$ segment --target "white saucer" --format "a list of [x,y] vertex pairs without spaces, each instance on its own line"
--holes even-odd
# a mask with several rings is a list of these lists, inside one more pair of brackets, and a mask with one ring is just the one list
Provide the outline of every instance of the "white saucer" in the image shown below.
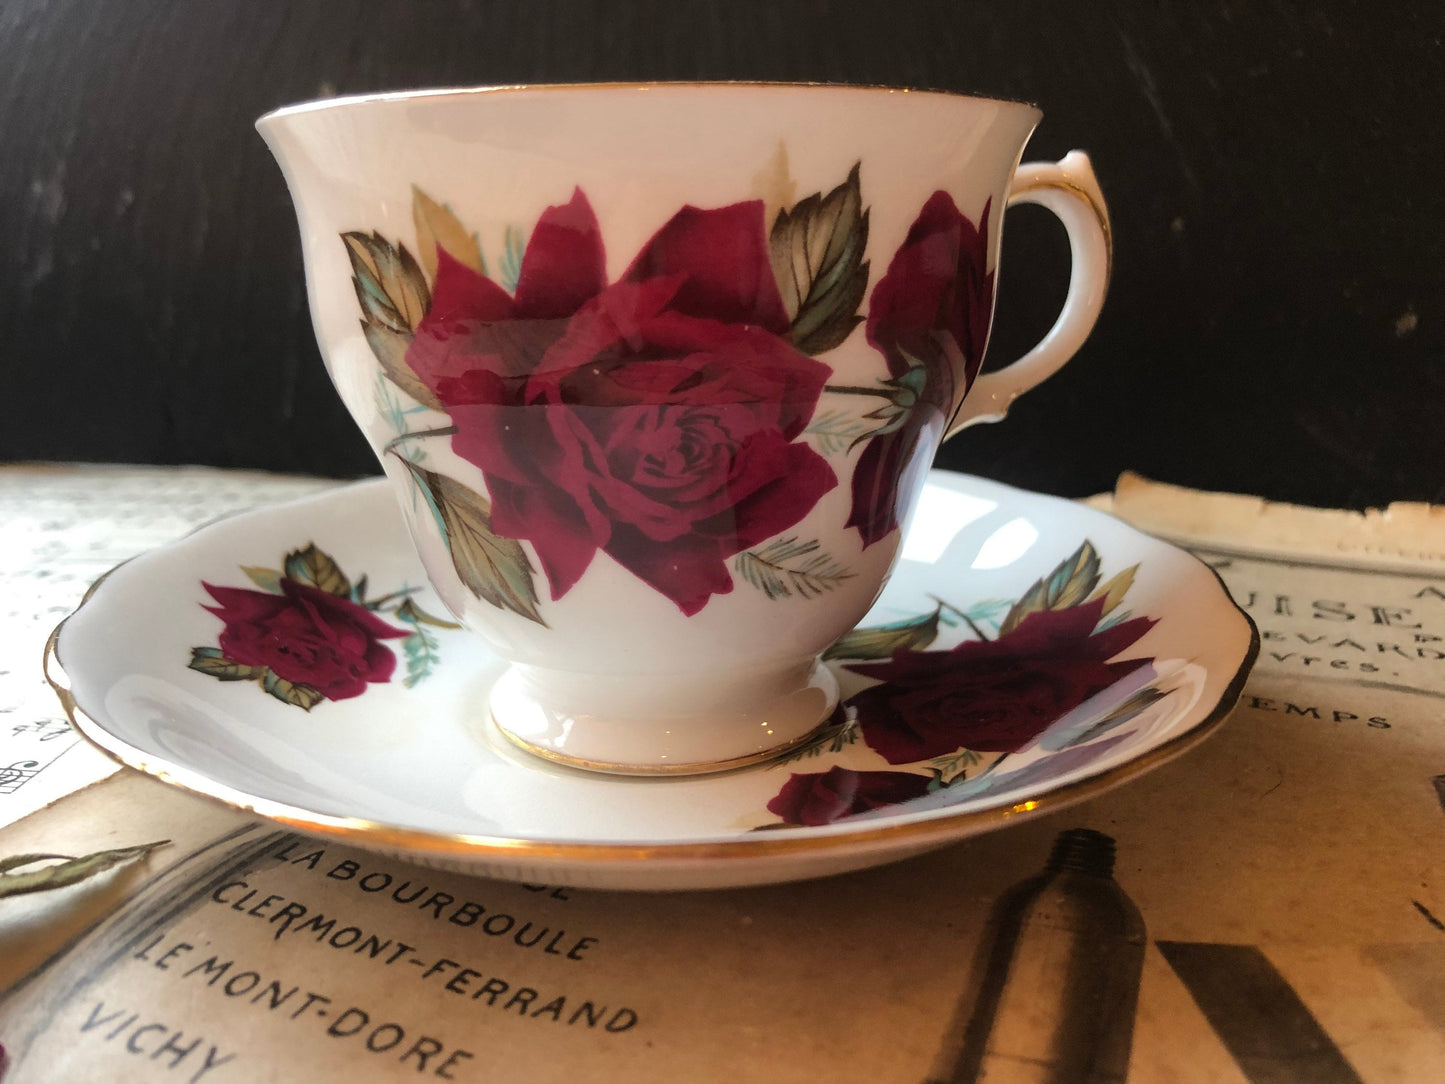
[[[266,572],[313,543],[373,602],[408,587],[421,613],[440,615],[384,480],[370,481],[222,521],[113,570],[50,639],[46,672],[79,732],[116,760],[178,786],[310,834],[483,876],[604,888],[671,889],[735,886],[815,877],[896,860],[1087,797],[1148,770],[1202,740],[1233,706],[1257,650],[1257,634],[1210,569],[1189,555],[1087,507],[937,470],[930,476],[897,572],[860,629],[896,626],[869,639],[876,654],[928,632],[930,614],[943,614],[923,665],[954,686],[938,722],[985,710],[976,682],[989,685],[985,699],[1016,724],[1024,701],[1009,701],[1009,688],[1031,689],[1036,716],[1058,682],[1036,680],[1036,660],[991,657],[984,679],[973,650],[944,654],[979,633],[992,640],[1020,598],[1058,611],[1114,588],[1091,642],[1130,619],[1152,617],[1154,625],[1114,656],[1116,661],[1146,659],[1079,707],[1041,719],[1049,727],[1009,754],[956,752],[893,765],[866,743],[917,709],[916,688],[896,718],[884,714],[894,690],[868,698],[865,727],[846,727],[800,758],[699,778],[633,779],[589,774],[545,763],[513,748],[486,720],[486,690],[504,665],[466,632],[424,625],[431,642],[385,639],[397,659],[393,675],[346,699],[324,699],[306,711],[252,680],[228,680],[189,668],[195,648],[215,648],[222,627],[203,584],[267,591]],[[811,826],[788,826],[781,817],[825,822],[849,804],[849,786],[880,807]],[[846,699],[877,683],[833,661]],[[393,597],[376,615],[397,629],[411,629]],[[1073,667],[1067,644],[1049,665]],[[1100,563],[1075,560],[1087,540]],[[880,744],[897,759],[897,740]]]

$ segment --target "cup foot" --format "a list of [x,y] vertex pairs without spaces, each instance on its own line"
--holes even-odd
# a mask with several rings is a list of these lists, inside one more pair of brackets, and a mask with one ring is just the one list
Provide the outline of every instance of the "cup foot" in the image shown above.
[[567,674],[514,664],[496,683],[490,696],[491,721],[516,746],[552,762],[599,773],[645,776],[682,776],[721,772],[769,760],[808,740],[831,715],[840,697],[835,676],[819,662],[811,660],[780,672],[739,676],[729,679],[662,679],[652,676],[609,677]]

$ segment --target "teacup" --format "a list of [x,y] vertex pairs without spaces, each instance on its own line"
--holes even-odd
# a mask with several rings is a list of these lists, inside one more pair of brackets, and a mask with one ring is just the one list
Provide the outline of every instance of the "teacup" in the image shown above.
[[[490,88],[386,94],[297,105],[262,117],[257,126],[280,161],[299,215],[313,324],[334,383],[390,476],[430,581],[451,612],[511,664],[488,698],[494,725],[527,750],[578,767],[639,774],[712,772],[764,758],[805,739],[835,710],[839,689],[818,654],[860,620],[880,593],[938,443],[964,425],[1001,417],[1011,399],[1060,368],[1087,336],[1101,307],[1110,264],[1107,213],[1086,157],[1076,151],[1057,164],[1017,164],[1041,112],[1027,104],[933,92],[771,83]],[[979,375],[992,317],[1004,208],[1019,201],[1043,204],[1064,222],[1072,248],[1072,279],[1059,320],[1034,350],[1004,369]]]

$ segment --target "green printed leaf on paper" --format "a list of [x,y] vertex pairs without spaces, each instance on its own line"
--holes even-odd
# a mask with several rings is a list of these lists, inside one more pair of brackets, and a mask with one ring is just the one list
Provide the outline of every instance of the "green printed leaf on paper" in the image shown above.
[[435,510],[455,568],[461,580],[475,596],[545,626],[539,610],[534,581],[534,569],[519,541],[496,534],[491,528],[490,505],[482,496],[453,479],[421,468],[407,461],[407,467]]
[[299,707],[308,712],[318,703],[325,699],[324,693],[312,686],[302,683],[294,683],[280,677],[267,668],[262,676],[262,686],[265,691],[277,699],[291,705]]
[[1035,582],[1013,606],[1000,626],[999,635],[1008,635],[1031,613],[1065,609],[1087,601],[1100,579],[1098,556],[1090,542],[1085,540],[1077,550],[1062,562],[1047,576]]
[[[168,839],[142,845],[99,852],[80,857],[48,854],[21,854],[0,860],[0,898],[65,887],[79,883],[115,867],[145,856],[156,849],[169,844]],[[47,861],[58,861],[59,864],[26,871],[24,867]]]
[[237,663],[224,657],[220,649],[215,647],[194,647],[192,651],[192,658],[188,664],[188,668],[224,681],[258,680],[267,672],[265,667],[258,667]]
[[428,280],[435,282],[438,265],[437,248],[443,249],[455,260],[485,276],[487,272],[476,236],[468,232],[448,206],[437,202],[413,184],[413,218],[420,258]]
[[866,290],[869,264],[863,259],[868,237],[869,211],[862,206],[859,167],[856,163],[845,182],[827,194],[815,193],[788,209],[779,211],[771,229],[769,241],[771,263],[784,304],[792,320],[790,339],[803,353],[818,354],[840,345],[862,319],[856,312]]
[[926,648],[934,642],[938,635],[942,610],[941,605],[929,614],[879,626],[855,629],[838,640],[823,653],[823,659],[889,659],[898,650],[920,651]]
[[284,573],[286,577],[298,583],[309,585],[331,594],[346,598],[350,597],[352,588],[349,580],[332,557],[310,542],[306,548],[288,553],[284,562]]

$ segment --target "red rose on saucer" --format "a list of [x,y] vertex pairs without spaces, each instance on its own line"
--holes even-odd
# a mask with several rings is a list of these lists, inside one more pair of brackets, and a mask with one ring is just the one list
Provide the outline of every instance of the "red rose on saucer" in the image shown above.
[[909,801],[926,793],[932,777],[912,773],[883,771],[857,771],[835,766],[824,773],[792,774],[777,796],[767,803],[767,809],[789,825],[814,826],[830,824],[844,817]]
[[499,534],[532,542],[556,600],[570,591],[600,549],[690,615],[733,586],[726,559],[797,524],[838,480],[825,460],[797,439],[809,423],[831,368],[795,350],[785,338],[789,324],[768,259],[761,201],[704,211],[686,206],[654,235],[617,283],[607,284],[598,222],[580,189],[570,202],[545,211],[526,248],[514,297],[441,251],[431,307],[408,349],[407,363],[447,410],[456,428],[452,450],[482,470],[492,501],[491,526]]
[[967,641],[948,651],[919,652],[899,649],[887,662],[849,665],[847,669],[882,682],[851,697],[865,742],[891,764],[910,763],[944,755],[966,748],[982,752],[1014,752],[1030,742],[1062,716],[1151,660],[1108,661],[1142,637],[1154,623],[1150,618],[1138,618],[1095,632],[1105,604],[1103,598],[1064,609],[1031,613],[1010,632],[991,641]]
[[904,413],[896,425],[872,438],[861,453],[852,481],[853,504],[848,526],[857,527],[866,547],[898,528],[905,510],[899,507],[899,497],[911,488],[898,485],[916,455],[930,453],[919,445],[921,432],[931,423],[942,429],[959,390],[969,388],[981,367],[992,316],[995,274],[987,269],[989,204],[985,206],[977,227],[963,215],[947,192],[937,191],[928,199],[870,297],[866,329],[868,341],[886,357],[891,381],[905,380],[908,401],[900,406]]
[[219,605],[203,607],[225,622],[217,643],[226,661],[244,666],[265,668],[286,681],[314,688],[328,699],[337,700],[359,696],[370,683],[389,682],[397,662],[394,654],[381,640],[407,637],[410,632],[392,627],[352,600],[282,576],[279,582],[281,594],[202,584]]

